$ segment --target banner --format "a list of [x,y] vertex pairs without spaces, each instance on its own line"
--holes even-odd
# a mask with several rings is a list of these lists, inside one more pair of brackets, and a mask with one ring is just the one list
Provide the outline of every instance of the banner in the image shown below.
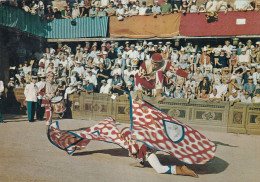
[[124,20],[123,21],[119,21],[117,17],[110,17],[109,26],[110,37],[113,38],[119,37],[138,38],[146,38],[159,37],[164,38],[171,37],[179,35],[179,28],[180,24],[181,16],[180,14],[169,14],[171,15],[158,16],[155,18],[152,16],[136,16],[124,18]]

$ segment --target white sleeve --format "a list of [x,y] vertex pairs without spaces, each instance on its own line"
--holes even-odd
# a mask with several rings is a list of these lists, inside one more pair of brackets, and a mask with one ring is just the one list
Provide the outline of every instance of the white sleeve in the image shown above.
[[4,86],[3,81],[0,81],[0,93],[4,92]]

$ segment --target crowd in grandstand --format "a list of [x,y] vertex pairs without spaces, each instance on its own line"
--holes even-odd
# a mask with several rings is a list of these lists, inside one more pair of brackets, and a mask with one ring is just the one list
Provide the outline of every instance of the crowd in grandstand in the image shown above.
[[82,17],[94,17],[113,16],[117,16],[119,20],[123,20],[126,17],[141,15],[151,15],[156,17],[157,15],[161,14],[161,15],[173,13],[200,13],[205,12],[210,13],[209,16],[217,16],[213,14],[218,12],[241,11],[247,11],[258,10],[258,0],[236,0],[232,1],[226,0],[141,0],[143,1],[135,0],[67,0],[63,8],[58,10],[58,7],[53,7],[51,1],[29,0],[18,1],[16,0],[8,0],[9,4],[16,6],[34,15],[36,14],[43,18],[48,20],[59,19],[63,18],[66,19]]
[[[50,48],[46,48],[46,51],[39,60],[26,61],[17,67],[10,67],[10,73],[11,77],[7,87],[23,87],[30,82],[32,76],[38,76],[38,80],[45,79],[47,73],[51,72],[55,73],[55,78],[59,87],[57,95],[62,95],[66,99],[68,94],[75,92],[100,93],[111,95],[128,95],[122,90],[135,91],[135,76],[143,62],[151,58],[154,53],[160,53],[164,60],[169,60],[177,68],[181,68],[189,74],[187,79],[178,76],[169,72],[166,73],[164,90],[163,95],[168,98],[176,98],[195,99],[215,101],[230,101],[232,105],[235,102],[259,102],[260,90],[260,42],[253,43],[249,40],[243,43],[239,41],[238,46],[231,45],[230,41],[226,40],[224,45],[219,45],[215,48],[208,45],[200,47],[189,42],[178,50],[173,46],[171,42],[157,42],[137,41],[132,44],[128,42],[110,42],[105,39],[100,43],[94,42],[93,43],[87,42],[84,45],[78,44],[76,48],[72,48],[65,44],[59,44],[57,49]],[[149,96],[156,96],[156,90],[146,89],[143,94]]]

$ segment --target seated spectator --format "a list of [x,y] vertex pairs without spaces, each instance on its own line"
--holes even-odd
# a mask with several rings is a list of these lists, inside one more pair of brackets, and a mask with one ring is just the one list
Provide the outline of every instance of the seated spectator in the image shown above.
[[242,93],[241,98],[241,102],[244,103],[252,103],[250,94],[248,93],[250,92],[244,91],[246,92]]
[[94,76],[91,70],[88,70],[88,76],[84,77],[86,78],[84,79],[89,81],[89,83],[93,84],[94,88],[98,87],[97,86],[97,79],[95,75]]
[[112,16],[116,15],[116,10],[113,6],[115,5],[114,4],[112,0],[109,5],[104,11],[106,12],[108,16]]
[[38,6],[40,7],[37,9],[37,13],[39,17],[44,18],[45,10],[44,9],[44,5],[42,4]]
[[228,3],[226,1],[222,0],[220,0],[218,3],[217,7],[217,11],[222,12],[224,12],[226,14],[228,10]]
[[216,68],[220,68],[229,67],[229,60],[227,60],[231,57],[227,54],[226,53],[224,49],[221,49],[220,56],[219,54],[218,58],[215,63],[216,67]]
[[203,91],[201,90],[206,90],[206,94],[212,93],[211,92],[212,89],[210,81],[209,82],[208,77],[204,76],[202,81],[199,83],[198,88],[198,94],[199,94]]
[[260,78],[260,66],[259,64],[256,68],[256,73],[255,71],[252,75],[253,77],[253,81],[256,86],[257,84],[257,83]]
[[111,89],[111,88],[109,84],[107,84],[106,80],[103,80],[101,81],[102,85],[100,89],[100,92],[98,93],[109,94]]
[[84,87],[83,86],[82,82],[80,81],[78,81],[77,84],[77,94],[81,94],[79,93],[84,92],[86,91]]
[[189,6],[190,6],[189,11],[191,13],[197,13],[198,11],[198,7],[196,3],[196,1],[190,1]]
[[91,82],[87,79],[86,78],[85,83],[83,86],[84,91],[89,94],[94,92],[94,87],[92,83],[89,83]]
[[242,54],[238,56],[238,62],[241,64],[245,64],[247,66],[250,62],[250,55],[246,54],[246,48],[242,48],[244,49],[241,49],[241,52]]
[[235,105],[234,104],[234,103],[239,102],[240,102],[240,95],[238,94],[236,89],[232,89],[232,94],[230,95],[228,99],[230,103],[231,106]]
[[100,2],[100,6],[104,7],[105,8],[109,6],[109,4],[110,0],[101,0]]
[[244,92],[248,92],[250,95],[252,97],[256,88],[256,87],[253,82],[253,78],[251,75],[248,79],[248,83],[244,84],[243,88]]
[[115,86],[112,82],[112,86],[111,93],[114,95],[118,95],[119,96],[124,94],[122,87],[122,83],[117,83]]
[[172,5],[167,1],[169,0],[163,0],[165,1],[161,4],[160,8],[161,6],[161,13],[162,15],[166,14],[170,14],[172,11]]
[[183,98],[183,94],[181,90],[180,86],[177,86],[175,90],[173,96],[174,94],[174,98]]
[[198,96],[198,99],[206,101],[210,100],[209,99],[209,94],[205,93],[207,92],[207,90],[203,88],[200,92]]
[[209,100],[211,101],[215,101],[218,102],[222,101],[222,99],[221,94],[220,96],[217,92],[217,90],[215,87],[212,92],[209,96]]
[[64,5],[63,8],[63,10],[61,10],[61,18],[66,19],[67,19],[66,14],[67,9],[67,5]]

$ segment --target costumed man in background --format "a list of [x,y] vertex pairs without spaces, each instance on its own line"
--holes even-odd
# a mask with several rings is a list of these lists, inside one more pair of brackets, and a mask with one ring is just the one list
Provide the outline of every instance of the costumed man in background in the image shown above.
[[24,92],[24,94],[26,98],[27,104],[27,108],[28,120],[29,122],[33,122],[35,121],[34,118],[37,107],[37,100],[38,88],[36,84],[37,80],[37,76],[32,76],[32,80],[31,83],[26,85]]
[[55,95],[58,85],[55,83],[54,78],[54,74],[53,72],[49,72],[47,78],[47,80],[45,86],[44,93],[42,90],[40,93],[41,96],[43,96],[42,103],[42,107],[45,107],[46,117],[46,123],[47,129],[50,124],[51,124],[52,120],[52,118],[53,110],[51,106],[51,102],[50,102],[53,97],[55,97]]
[[[37,99],[38,97],[37,104],[37,111],[36,116],[37,114],[37,120],[43,120],[44,114],[44,107],[41,106],[42,102],[42,97],[43,99],[42,95],[38,94]],[[37,82],[36,84],[40,93],[40,91],[46,92],[44,91],[46,82],[46,78],[45,74],[43,74],[41,75],[40,76],[41,81]]]
[[4,121],[2,115],[3,101],[2,97],[4,93],[4,86],[3,81],[0,80],[0,123],[4,123]]
[[143,168],[145,163],[143,162],[148,161],[150,165],[154,168],[157,173],[164,174],[172,174],[179,175],[190,176],[198,178],[198,175],[193,171],[186,166],[185,165],[181,166],[173,165],[174,166],[169,165],[165,166],[161,164],[155,153],[158,151],[152,149],[141,143],[131,139],[131,132],[128,127],[121,129],[120,136],[128,143],[129,147],[128,151],[130,156],[136,158],[136,160],[140,163]]
[[166,81],[166,77],[165,75],[167,71],[169,71],[174,74],[187,78],[189,74],[181,69],[177,69],[171,62],[167,60],[163,60],[161,55],[159,53],[155,53],[152,55],[152,59],[147,60],[141,64],[139,71],[135,76],[136,78],[135,89],[139,98],[142,99],[143,91],[143,90],[148,89],[156,89],[156,98],[157,102],[161,102],[166,98],[162,96],[163,90],[163,85],[164,87]]

